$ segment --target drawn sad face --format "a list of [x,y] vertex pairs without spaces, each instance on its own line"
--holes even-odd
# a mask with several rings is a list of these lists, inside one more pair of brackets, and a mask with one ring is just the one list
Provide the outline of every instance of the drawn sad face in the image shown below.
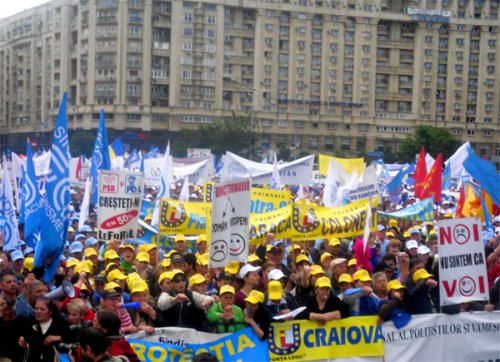
[[228,245],[226,241],[224,240],[218,240],[211,243],[211,259],[215,262],[220,262],[225,260],[227,256],[228,250]]
[[455,240],[460,245],[465,243],[469,240],[470,236],[470,234],[469,230],[465,225],[459,224],[457,225],[456,225],[453,231]]
[[231,236],[229,248],[229,252],[231,256],[238,256],[243,253],[246,249],[246,242],[244,238],[241,235],[233,233]]

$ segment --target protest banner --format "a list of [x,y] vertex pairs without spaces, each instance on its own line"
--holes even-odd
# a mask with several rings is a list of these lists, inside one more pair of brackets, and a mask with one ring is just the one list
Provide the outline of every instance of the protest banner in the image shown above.
[[129,238],[135,238],[138,227],[138,221],[141,207],[144,184],[143,174],[130,171],[121,171],[99,170],[98,177],[98,206],[99,210],[98,217],[98,239],[107,240],[123,240]]
[[481,224],[479,218],[469,218],[465,219],[439,220],[437,227],[439,235],[438,241],[440,292],[440,302],[441,306],[463,303],[473,301],[485,301],[489,300],[489,293],[487,280],[486,257],[485,259],[484,247],[481,236]]
[[[191,183],[201,183],[212,175],[213,171],[212,162],[210,158],[196,163],[190,164],[186,164],[178,162],[173,162],[172,167],[174,180],[170,181],[185,179],[183,178],[187,177]],[[144,159],[144,163],[145,185],[150,186],[160,186],[161,170],[163,169],[164,159],[163,157],[157,158]]]
[[[226,152],[224,159],[224,164],[221,173],[221,181],[226,181],[234,179],[247,178],[252,177],[252,184],[271,184],[272,178],[273,164],[263,164],[245,159],[230,152]],[[301,184],[306,185],[310,182],[314,160],[314,154],[291,162],[279,164],[278,168],[282,184],[289,185],[297,185]]]
[[259,214],[265,213],[282,208],[291,203],[291,195],[289,191],[275,190],[271,189],[255,188],[251,188],[250,213],[254,213]]
[[361,175],[364,169],[364,158],[355,158],[351,159],[335,157],[323,154],[320,153],[318,159],[318,169],[320,175],[326,177],[329,169],[330,161],[331,160],[335,161],[347,174],[351,174],[355,171],[357,171],[358,175]]
[[268,232],[273,233],[277,239],[290,238],[292,234],[291,216],[292,214],[292,206],[288,205],[279,209],[265,213],[259,214],[250,214],[250,221],[249,236],[251,244],[257,244],[262,241]]
[[[251,188],[250,214],[256,213],[260,214],[269,212],[283,207],[287,205],[291,202],[291,195],[289,191],[285,190],[278,190],[259,188]],[[204,202],[212,202],[212,191],[214,183],[212,182],[204,181],[203,198]]]
[[176,234],[180,233],[190,235],[205,234],[207,225],[207,210],[210,210],[211,205],[207,203],[191,202],[184,202],[177,200],[165,198],[161,198],[160,215],[160,234]]
[[423,222],[424,221],[434,221],[434,203],[432,198],[429,198],[422,201],[413,204],[403,209],[393,212],[389,213],[383,212],[378,212],[379,217],[382,219],[402,219],[406,220]]
[[[318,206],[314,204],[296,203],[293,206],[292,221],[292,240],[298,241],[327,238],[334,236],[339,238],[357,236],[363,235],[366,221],[367,211],[369,200],[365,199],[336,208],[330,208]],[[373,231],[376,229],[377,219],[375,211],[372,218],[370,230]],[[377,204],[377,198],[372,199],[372,207]]]
[[250,193],[250,180],[239,180],[214,185],[212,197],[213,198],[211,215],[210,234],[210,258],[209,265],[212,267],[222,267],[227,265],[229,261],[236,261],[245,262],[248,256],[249,238]]
[[270,361],[293,360],[320,360],[326,357],[335,358],[366,356],[380,356],[384,355],[382,328],[377,322],[377,316],[362,317],[342,319],[328,322],[322,326],[315,322],[309,321],[293,321],[281,323],[272,323],[268,340]]
[[439,314],[413,315],[409,323],[401,329],[396,328],[392,322],[383,323],[382,330],[384,341],[385,355],[384,362],[415,361],[452,361],[456,362],[477,361],[497,361],[500,356],[499,348],[500,334],[500,312],[476,312],[474,313],[461,313],[453,315]]

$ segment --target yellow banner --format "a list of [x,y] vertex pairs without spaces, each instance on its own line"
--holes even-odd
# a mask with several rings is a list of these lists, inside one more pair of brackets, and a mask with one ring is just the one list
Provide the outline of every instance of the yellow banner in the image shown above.
[[[317,239],[330,238],[334,236],[338,238],[346,237],[359,236],[363,235],[366,219],[369,200],[365,199],[336,208],[330,208],[318,206],[314,204],[294,204],[292,218],[292,241],[299,241]],[[370,230],[375,232],[377,223],[377,215],[374,209]],[[372,208],[377,205],[377,198],[372,199]]]
[[251,188],[251,197],[250,212],[253,213],[261,214],[276,210],[286,206],[291,203],[291,195],[289,191],[275,190],[271,189],[255,188]]
[[356,170],[360,176],[364,169],[364,159],[362,158],[346,159],[348,158],[340,158],[322,154],[320,152],[318,160],[318,166],[320,175],[325,176],[327,175],[330,162],[331,158],[337,163],[344,169],[346,173],[351,174]]
[[364,317],[349,318],[328,322],[322,326],[315,322],[307,321],[292,321],[281,323],[273,323],[270,330],[269,343],[269,353],[270,361],[315,360],[356,357],[384,356],[384,349],[382,327],[377,324],[378,316],[368,316]]
[[290,205],[273,211],[262,214],[250,214],[250,223],[249,238],[251,243],[257,243],[262,241],[268,231],[276,235],[276,239],[289,238],[291,237],[291,220],[292,206]]
[[205,234],[207,226],[210,222],[208,217],[211,204],[196,202],[183,202],[176,200],[166,198],[162,198],[160,208],[160,234],[174,234],[181,233],[187,235]]

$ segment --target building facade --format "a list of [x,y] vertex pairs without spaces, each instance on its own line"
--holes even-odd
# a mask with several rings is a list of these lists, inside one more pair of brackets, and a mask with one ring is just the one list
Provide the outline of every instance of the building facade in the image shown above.
[[264,148],[295,147],[347,155],[362,155],[373,151],[396,150],[400,141],[415,131],[416,125],[443,126],[464,141],[470,141],[479,154],[490,156],[494,162],[500,162],[500,56],[496,56],[500,43],[499,0],[209,0],[197,1],[125,0],[55,0],[0,21],[0,131],[4,145],[16,140],[15,136],[50,132],[63,91],[69,93],[68,126],[72,130],[97,128],[100,108],[104,109],[108,127],[132,133],[142,131],[160,135],[227,117],[234,113],[247,113],[262,128]]

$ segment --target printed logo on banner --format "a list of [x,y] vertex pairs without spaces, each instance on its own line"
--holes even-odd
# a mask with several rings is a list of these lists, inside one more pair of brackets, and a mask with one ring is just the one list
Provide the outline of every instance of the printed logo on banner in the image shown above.
[[152,167],[150,170],[151,177],[152,176],[156,178],[159,178],[161,175],[161,171],[159,167]]
[[293,225],[296,230],[302,233],[307,233],[312,231],[316,229],[320,224],[318,219],[313,208],[305,209],[298,207],[294,207],[292,221],[293,219]]
[[162,200],[161,215],[160,222],[166,227],[173,228],[179,226],[185,222],[187,218],[187,214],[183,204],[171,204],[170,202]]
[[142,187],[138,182],[137,177],[134,175],[127,175],[125,180],[126,184],[125,192],[128,194],[142,194]]
[[101,173],[99,175],[99,184],[98,182],[100,192],[111,193],[118,193],[119,187],[119,174]]
[[269,348],[274,354],[279,355],[287,355],[295,353],[300,347],[301,343],[300,325],[297,324],[283,326],[275,325],[271,326],[271,331],[269,335]]

